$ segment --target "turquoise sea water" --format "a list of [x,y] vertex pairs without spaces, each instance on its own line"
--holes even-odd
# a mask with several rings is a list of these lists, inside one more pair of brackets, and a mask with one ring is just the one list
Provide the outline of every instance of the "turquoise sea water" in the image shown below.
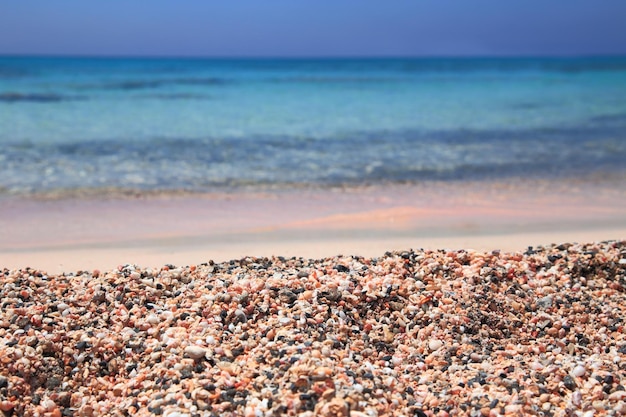
[[592,58],[313,59],[307,60],[119,59],[0,57],[0,194],[22,194],[79,189],[189,190],[198,191],[247,186],[323,186],[498,178],[553,178],[626,173],[626,57]]

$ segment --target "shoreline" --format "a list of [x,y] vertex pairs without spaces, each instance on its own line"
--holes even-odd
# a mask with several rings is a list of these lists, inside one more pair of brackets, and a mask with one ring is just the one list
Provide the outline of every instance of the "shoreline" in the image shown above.
[[626,190],[623,183],[608,181],[545,181],[436,183],[413,185],[376,186],[341,189],[315,189],[172,195],[149,195],[117,198],[103,197],[48,199],[17,198],[0,200],[0,265],[12,269],[28,266],[53,273],[95,269],[108,270],[125,263],[156,267],[166,264],[191,265],[213,260],[224,261],[250,256],[301,256],[307,258],[320,258],[339,254],[377,257],[390,250],[427,249],[460,249],[522,251],[528,247],[553,243],[601,241],[626,238]]

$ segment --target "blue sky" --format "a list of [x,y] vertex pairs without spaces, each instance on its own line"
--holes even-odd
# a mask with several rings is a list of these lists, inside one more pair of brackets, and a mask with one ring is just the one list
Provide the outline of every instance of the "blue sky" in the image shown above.
[[110,0],[101,2],[80,0],[6,0],[0,2],[0,54],[203,56],[245,57],[250,56],[391,56],[456,55],[559,55],[626,54],[626,0],[277,0]]

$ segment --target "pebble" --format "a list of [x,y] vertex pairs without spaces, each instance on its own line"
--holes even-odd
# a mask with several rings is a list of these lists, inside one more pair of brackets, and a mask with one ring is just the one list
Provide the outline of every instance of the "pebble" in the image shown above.
[[159,318],[156,314],[151,314],[146,317],[145,321],[150,324],[155,325],[153,324],[157,324],[161,321]]
[[622,390],[621,390],[613,392],[609,396],[609,400],[617,401],[626,400],[626,391]]
[[110,271],[68,273],[54,276],[32,269],[0,270],[2,307],[0,311],[0,411],[8,415],[85,416],[134,414],[179,417],[199,415],[279,415],[369,417],[388,415],[440,416],[557,415],[605,415],[609,411],[626,412],[623,366],[626,348],[622,327],[626,297],[623,288],[626,242],[609,242],[538,247],[524,253],[408,250],[370,259],[357,256],[340,256],[322,259],[248,257],[222,263],[209,262],[191,267],[165,266],[149,269],[127,264]]
[[577,365],[572,371],[572,375],[576,377],[580,377],[584,376],[586,372],[586,368],[585,367],[581,365]]
[[204,358],[207,352],[204,348],[203,348],[199,346],[193,345],[191,346],[187,346],[184,351],[186,355],[192,359],[197,360]]
[[71,307],[67,304],[63,302],[57,304],[57,311],[59,311],[61,313]]
[[2,410],[4,412],[10,412],[15,406],[15,405],[12,401],[4,400],[0,402],[0,410]]
[[538,300],[537,301],[537,305],[542,308],[548,308],[552,306],[553,301],[553,297],[549,295],[541,298]]
[[440,349],[443,345],[443,342],[440,340],[434,339],[429,341],[429,349],[432,351],[436,351]]

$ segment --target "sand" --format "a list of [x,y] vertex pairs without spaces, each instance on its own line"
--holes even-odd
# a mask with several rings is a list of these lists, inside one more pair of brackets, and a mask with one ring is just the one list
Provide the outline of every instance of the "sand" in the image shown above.
[[0,277],[2,281],[0,319],[0,414],[34,416],[164,415],[170,417],[213,416],[442,416],[591,416],[626,414],[626,337],[623,323],[626,281],[626,195],[622,182],[526,182],[520,183],[449,183],[333,190],[271,190],[216,194],[13,198],[0,200]]
[[589,242],[626,238],[626,192],[623,181],[529,181],[514,183],[429,183],[421,186],[403,185],[319,190],[245,191],[217,194],[118,196],[90,196],[79,198],[0,199],[0,265],[12,269],[28,266],[54,273],[98,269],[107,270],[126,263],[157,267],[167,264],[190,265],[208,261],[224,261],[249,256],[298,256],[316,258],[340,254],[373,257],[382,255],[385,251],[415,248],[436,248],[520,251],[534,245],[567,242]]

